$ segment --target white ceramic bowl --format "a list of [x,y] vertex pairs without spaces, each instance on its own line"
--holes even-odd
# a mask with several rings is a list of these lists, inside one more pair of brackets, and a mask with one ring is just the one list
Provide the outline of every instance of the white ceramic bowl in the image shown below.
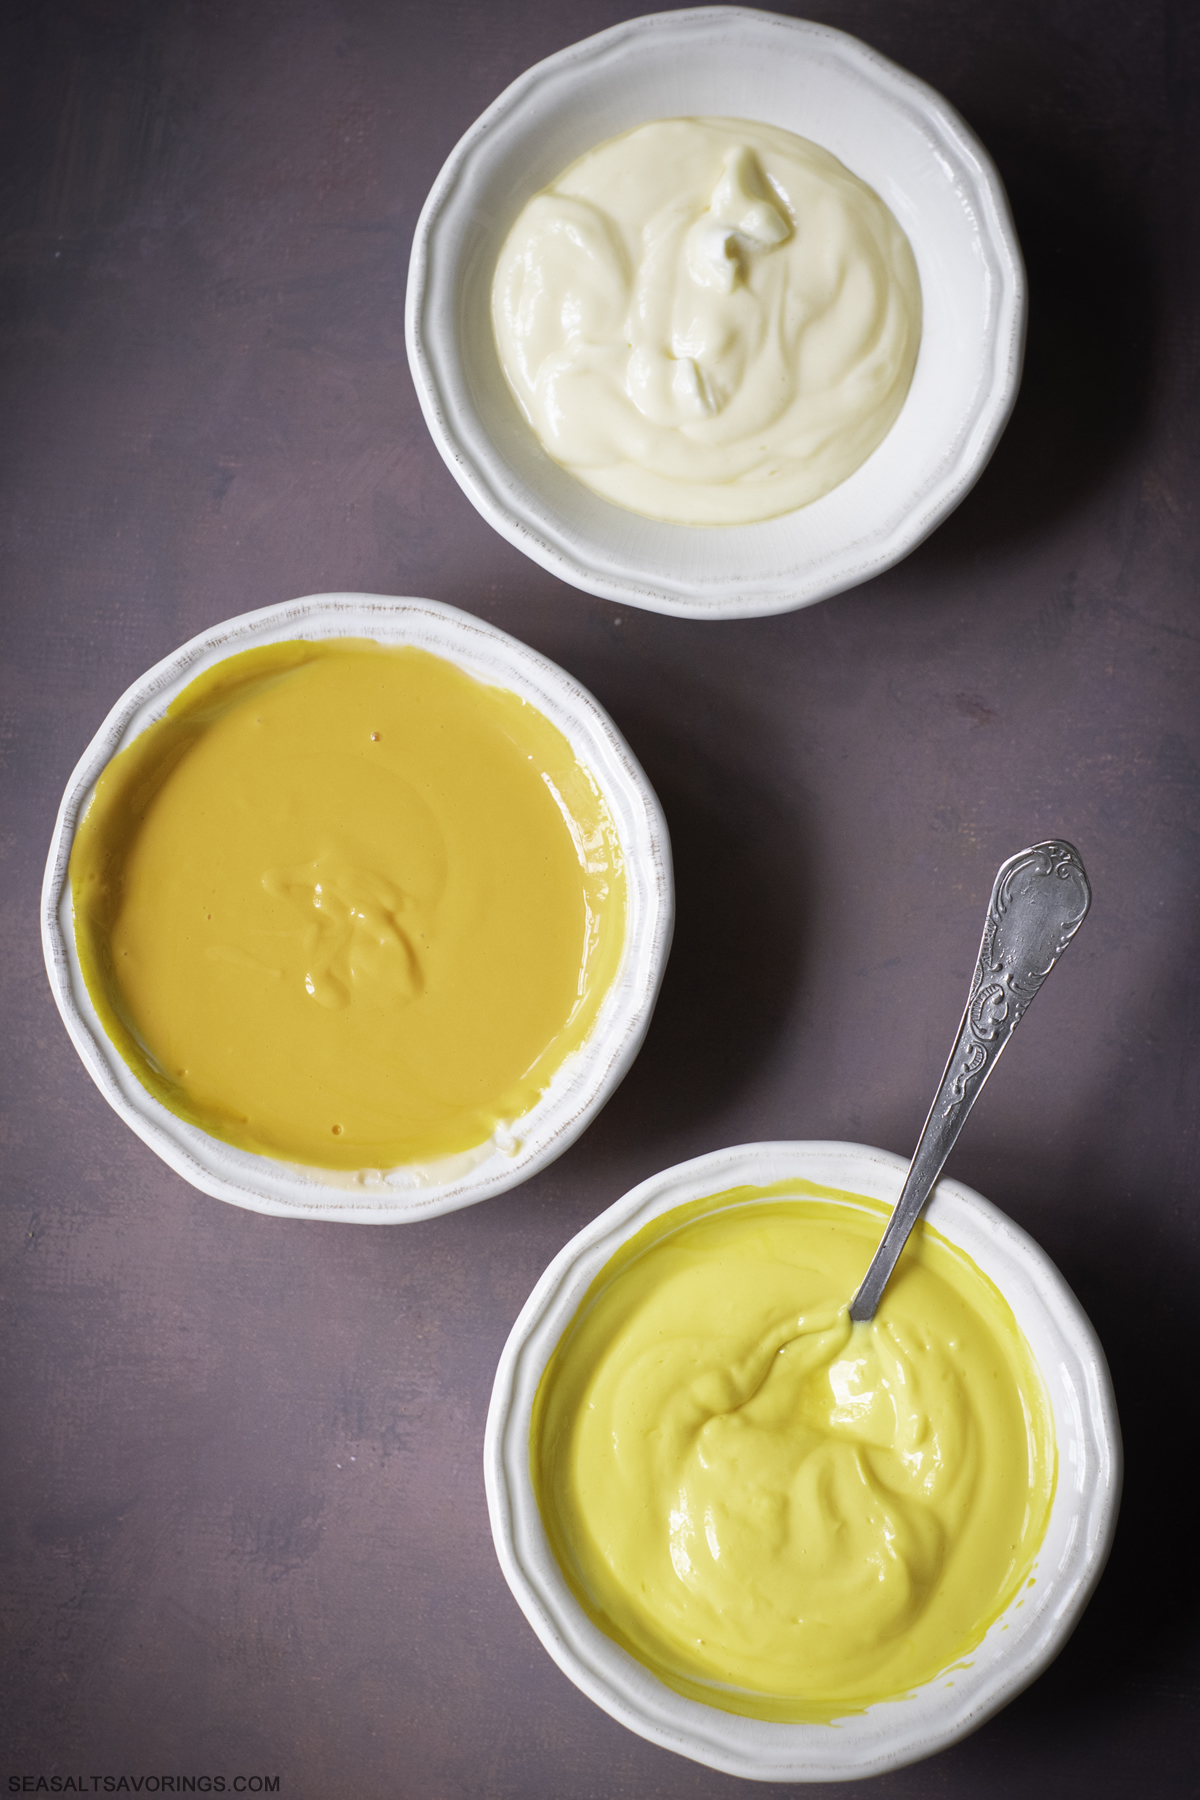
[[1121,1449],[1116,1410],[1104,1354],[1080,1305],[1043,1251],[1007,1217],[971,1189],[947,1179],[937,1185],[925,1215],[942,1234],[966,1251],[1003,1292],[1037,1359],[1052,1402],[1058,1450],[1058,1483],[1033,1585],[1022,1590],[965,1662],[904,1697],[829,1724],[778,1724],[739,1717],[679,1696],[601,1632],[577,1603],[548,1545],[528,1470],[532,1403],[546,1363],[590,1284],[619,1246],[651,1220],[678,1205],[742,1185],[762,1185],[795,1178],[895,1203],[908,1165],[888,1152],[845,1143],[761,1143],[719,1151],[654,1176],[626,1195],[569,1243],[547,1268],[512,1330],[497,1371],[485,1438],[485,1480],[494,1541],[504,1574],[522,1610],[558,1666],[603,1709],[643,1737],[712,1767],[750,1779],[805,1782],[845,1780],[875,1775],[925,1757],[971,1732],[1035,1678],[1064,1645],[1100,1576],[1115,1527],[1121,1480]]
[[[466,612],[430,600],[329,593],[263,609],[226,622],[193,639],[134,683],[109,714],[70,778],[57,818],[42,889],[42,938],[50,983],[67,1029],[94,1082],[127,1124],[180,1175],[209,1194],[259,1212],[314,1219],[393,1223],[454,1210],[512,1188],[552,1161],[576,1139],[618,1085],[637,1053],[653,1012],[673,929],[673,894],[669,839],[657,798],[626,743],[594,699],[564,671],[512,637]],[[624,852],[628,907],[626,943],[618,971],[585,1044],[565,1059],[538,1104],[506,1133],[473,1152],[421,1166],[353,1174],[302,1168],[231,1147],[172,1114],[143,1087],[106,1036],[81,976],[74,938],[68,864],[74,832],[106,762],[162,714],[183,688],[212,665],[251,646],[293,639],[325,639],[351,636],[420,647],[446,658],[480,680],[513,691],[533,704],[565,735],[606,796]]]
[[[590,593],[661,612],[712,619],[769,614],[803,606],[860,583],[904,557],[960,502],[985,466],[1011,411],[1021,374],[1025,311],[1023,266],[1002,185],[990,158],[962,120],[934,91],[848,35],[822,26],[737,7],[709,7],[634,19],[564,50],[531,68],[499,96],[458,143],[435,182],[417,225],[407,286],[406,331],[411,370],[428,426],[453,475],[480,512],[501,534],[548,570]],[[518,409],[500,368],[491,325],[490,290],[499,250],[524,203],[590,147],[648,120],[689,115],[744,117],[787,128],[829,149],[883,197],[910,238],[923,287],[924,327],[918,362],[904,407],[885,440],[850,478],[815,503],[781,518],[750,526],[699,528],[654,522],[604,501],[546,456]]]

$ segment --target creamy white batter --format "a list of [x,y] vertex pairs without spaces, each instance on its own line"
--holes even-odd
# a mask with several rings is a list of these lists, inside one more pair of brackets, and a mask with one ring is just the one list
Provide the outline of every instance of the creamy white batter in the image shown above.
[[770,518],[808,504],[847,478],[880,443],[897,416],[910,384],[921,333],[921,289],[909,241],[882,200],[828,152],[785,130],[740,120],[675,118],[646,125],[592,149],[524,208],[501,250],[493,285],[493,319],[500,360],[518,402],[548,454],[607,500],[654,518],[690,524],[742,524]]

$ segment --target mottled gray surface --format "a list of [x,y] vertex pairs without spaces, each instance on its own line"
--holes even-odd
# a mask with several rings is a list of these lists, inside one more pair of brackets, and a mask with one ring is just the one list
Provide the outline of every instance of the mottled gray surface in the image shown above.
[[[578,595],[527,562],[479,521],[426,438],[403,355],[402,300],[411,226],[441,159],[484,105],[530,61],[628,14],[617,1],[449,0],[9,0],[0,29],[3,344],[3,1066],[3,1786],[20,1774],[279,1773],[286,1800],[700,1800],[755,1791],[640,1742],[578,1695],[546,1657],[506,1591],[491,1551],[479,1467],[490,1374],[510,1324],[544,1263],[579,1226],[648,1172],[724,1143],[796,1134],[911,1148],[960,1009],[989,881],[1004,855],[1052,833],[1079,844],[1096,890],[1092,916],[993,1081],[951,1164],[1044,1243],[1083,1300],[1109,1349],[1130,1453],[1125,1508],[1109,1573],[1074,1639],[1046,1677],[971,1740],[923,1765],[841,1792],[890,1797],[1195,1795],[1196,1501],[1178,1466],[1195,1417],[1197,915],[1197,162],[1200,14],[1187,0],[822,0],[806,13],[857,33],[942,90],[982,135],[1008,183],[1031,277],[1026,385],[996,460],[960,511],[905,564],[861,590],[783,619],[722,625],[673,622]],[[54,808],[75,759],[115,697],[147,666],[197,630],[248,608],[331,587],[430,595],[479,612],[559,660],[609,707],[660,789],[675,840],[680,922],[661,1006],[641,1060],[591,1132],[545,1175],[505,1198],[441,1221],[387,1230],[268,1221],[192,1192],[132,1136],[93,1090],[52,1008],[36,938],[37,891]]]

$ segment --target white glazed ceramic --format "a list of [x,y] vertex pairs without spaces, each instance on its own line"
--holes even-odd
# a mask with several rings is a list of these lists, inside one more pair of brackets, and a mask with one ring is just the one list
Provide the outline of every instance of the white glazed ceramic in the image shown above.
[[973,1190],[948,1179],[938,1183],[925,1214],[931,1224],[966,1252],[1003,1292],[1040,1365],[1053,1408],[1058,1450],[1057,1488],[1032,1587],[1025,1587],[966,1660],[901,1700],[881,1703],[832,1723],[784,1725],[744,1718],[680,1697],[598,1630],[573,1597],[545,1537],[529,1473],[529,1436],[533,1399],[546,1362],[592,1281],[620,1245],[654,1218],[679,1205],[737,1187],[795,1179],[896,1203],[908,1164],[891,1153],[849,1144],[784,1142],[724,1149],[658,1174],[626,1195],[569,1243],[548,1267],[516,1322],[498,1366],[485,1437],[485,1480],[494,1541],[504,1574],[525,1615],[559,1667],[602,1708],[638,1734],[716,1769],[757,1780],[809,1782],[847,1780],[879,1774],[929,1755],[974,1730],[1037,1676],[1060,1650],[1081,1614],[1104,1566],[1115,1525],[1121,1482],[1121,1444],[1105,1356],[1081,1307],[1047,1256],[1027,1234]]
[[[575,1140],[613,1092],[637,1054],[655,1003],[672,934],[673,892],[668,833],[657,799],[626,743],[594,699],[565,672],[509,635],[458,609],[431,600],[329,593],[263,609],[226,622],[193,639],[134,683],[109,714],[68,781],[50,848],[42,894],[42,937],[50,984],[69,1033],[94,1082],[127,1124],[180,1175],[211,1195],[260,1212],[314,1219],[393,1223],[450,1211],[506,1191],[552,1161]],[[74,832],[106,762],[162,714],[185,686],[214,664],[239,651],[270,642],[362,636],[388,645],[414,645],[449,659],[474,677],[517,693],[538,708],[567,738],[606,796],[625,855],[628,907],[626,944],[618,972],[585,1044],[565,1060],[536,1106],[505,1133],[473,1152],[417,1167],[349,1174],[298,1167],[231,1147],[171,1114],[137,1080],[104,1033],[82,979],[74,941],[68,863]]]
[[[479,511],[501,534],[541,565],[587,592],[661,612],[712,619],[769,614],[803,606],[863,582],[905,556],[957,505],[981,473],[1010,414],[1021,375],[1025,310],[1023,265],[999,175],[965,122],[934,91],[848,35],[826,27],[736,7],[710,7],[633,19],[567,49],[532,67],[498,97],[456,146],[434,184],[416,227],[407,291],[406,332],[411,370],[428,426],[451,471]],[[505,237],[527,200],[594,145],[647,121],[686,114],[743,117],[787,128],[828,148],[883,197],[910,238],[921,278],[924,314],[921,348],[909,396],[887,438],[849,479],[815,503],[776,520],[743,527],[694,528],[645,519],[599,498],[544,454],[506,385],[494,345],[490,311],[492,272]]]

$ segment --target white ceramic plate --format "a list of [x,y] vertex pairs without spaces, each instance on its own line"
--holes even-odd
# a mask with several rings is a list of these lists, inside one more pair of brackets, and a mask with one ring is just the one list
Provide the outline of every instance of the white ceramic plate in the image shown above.
[[[329,593],[244,614],[196,637],[137,681],[113,708],[68,781],[51,842],[42,895],[42,938],[51,987],[69,1033],[94,1082],[127,1124],[180,1175],[211,1195],[260,1212],[307,1218],[390,1224],[449,1211],[504,1192],[555,1159],[576,1139],[612,1093],[636,1056],[653,1010],[672,937],[673,893],[669,839],[657,798],[623,738],[591,696],[565,672],[514,638],[463,611],[424,599]],[[105,1035],[83,981],[75,948],[68,866],[74,831],[107,761],[164,713],[173,699],[202,672],[236,652],[272,642],[350,636],[421,647],[447,658],[480,680],[513,691],[532,703],[564,734],[605,795],[624,851],[628,909],[626,943],[619,969],[586,1042],[564,1061],[536,1106],[500,1141],[491,1140],[477,1151],[423,1166],[349,1174],[302,1168],[233,1148],[171,1114],[144,1088]]]
[[575,1600],[547,1542],[528,1470],[533,1399],[546,1363],[592,1281],[623,1241],[670,1208],[736,1187],[796,1179],[896,1203],[908,1165],[896,1155],[847,1143],[763,1143],[719,1151],[654,1176],[626,1195],[569,1243],[547,1268],[513,1328],[498,1367],[485,1436],[485,1482],[494,1541],[504,1574],[522,1610],[556,1663],[595,1703],[638,1734],[711,1767],[750,1779],[805,1782],[846,1780],[879,1774],[925,1757],[973,1731],[1037,1676],[1069,1637],[1102,1571],[1114,1532],[1121,1482],[1121,1446],[1114,1399],[1104,1354],[1079,1304],[1042,1249],[1000,1211],[964,1185],[944,1179],[936,1186],[925,1217],[966,1252],[1003,1292],[1037,1359],[1051,1399],[1058,1447],[1057,1488],[1032,1587],[1025,1587],[965,1661],[900,1700],[881,1703],[831,1724],[775,1724],[729,1714],[677,1695],[599,1630]]
[[[535,64],[500,96],[458,142],[434,184],[417,225],[408,279],[406,331],[411,370],[429,429],[450,470],[481,514],[505,537],[548,570],[590,593],[653,610],[709,620],[797,609],[862,582],[904,557],[959,503],[985,466],[1011,411],[1021,374],[1025,312],[1023,267],[1002,184],[987,154],[959,116],[934,91],[851,37],[826,27],[738,7],[712,7],[635,18]],[[492,332],[489,292],[500,247],[525,202],[594,145],[648,120],[689,115],[744,117],[783,127],[827,147],[883,197],[910,238],[921,278],[925,328],[906,405],[883,443],[849,479],[818,501],[784,517],[752,526],[699,528],[658,523],[604,502],[547,456],[520,413],[501,372]]]

